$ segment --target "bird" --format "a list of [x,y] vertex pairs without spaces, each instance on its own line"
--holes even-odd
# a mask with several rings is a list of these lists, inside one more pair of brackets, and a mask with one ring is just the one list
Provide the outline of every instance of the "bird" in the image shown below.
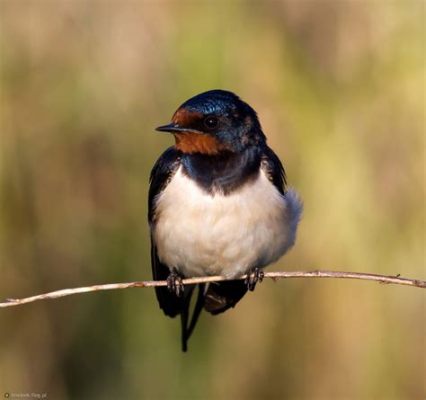
[[[174,145],[166,149],[156,162],[151,172],[148,199],[148,217],[151,240],[151,265],[154,280],[167,280],[167,286],[155,288],[157,300],[165,315],[173,318],[180,315],[181,323],[181,345],[183,353],[187,351],[189,338],[203,309],[213,315],[219,314],[235,306],[248,291],[252,291],[263,278],[263,268],[276,261],[294,245],[303,207],[300,197],[296,191],[287,187],[286,176],[281,160],[268,145],[256,112],[252,107],[231,91],[216,89],[201,93],[184,102],[173,115],[170,123],[157,127],[157,131],[173,134],[175,141]],[[191,298],[197,285],[182,285],[183,278],[220,275],[230,279],[248,275],[245,280],[230,280],[199,285],[195,305],[191,306]]]

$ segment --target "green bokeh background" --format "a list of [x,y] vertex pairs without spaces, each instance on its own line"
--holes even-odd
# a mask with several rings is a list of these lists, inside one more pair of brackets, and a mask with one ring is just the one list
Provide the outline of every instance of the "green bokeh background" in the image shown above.
[[[150,278],[149,242],[146,201],[150,168],[173,138],[153,132],[154,127],[167,122],[179,103],[202,91],[218,87],[235,91],[257,110],[270,144],[284,162],[290,182],[302,195],[306,207],[295,248],[270,269],[329,269],[394,274],[425,279],[424,239],[425,5],[423,1],[179,1],[38,1],[0,0],[1,129],[0,190],[0,298],[20,297],[61,288]],[[179,351],[179,323],[162,315],[151,289],[134,289],[81,295],[0,310],[0,393],[47,393],[49,399],[421,399],[425,397],[425,294],[419,289],[356,281],[303,279],[264,283],[231,311],[217,317],[203,314],[186,355]]]

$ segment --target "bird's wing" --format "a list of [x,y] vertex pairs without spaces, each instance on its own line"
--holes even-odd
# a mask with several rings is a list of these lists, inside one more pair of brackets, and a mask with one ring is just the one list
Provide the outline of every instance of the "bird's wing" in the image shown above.
[[295,190],[286,188],[286,177],[283,165],[275,153],[268,147],[266,147],[262,159],[261,167],[271,181],[280,193],[284,196],[286,203],[287,222],[290,228],[289,235],[289,248],[293,245],[295,240],[297,228],[299,222],[303,211],[303,204],[298,194]]
[[180,164],[180,152],[173,147],[169,147],[159,158],[152,169],[150,176],[150,182],[148,203],[148,218],[150,225],[155,224],[155,199],[164,189],[177,170]]
[[284,168],[280,160],[273,150],[268,147],[267,146],[264,150],[262,157],[261,167],[267,176],[281,194],[284,194],[286,190],[286,176]]
[[[148,218],[151,230],[155,227],[156,220],[155,207],[155,199],[163,190],[180,165],[180,154],[175,148],[170,147],[162,154],[155,164],[151,172],[150,179],[148,213]],[[164,287],[156,287],[155,290],[160,307],[167,316],[174,317],[181,312],[183,305],[183,298],[178,298]],[[153,280],[166,280],[170,272],[168,266],[162,263],[159,259],[155,242],[151,234],[151,261]]]

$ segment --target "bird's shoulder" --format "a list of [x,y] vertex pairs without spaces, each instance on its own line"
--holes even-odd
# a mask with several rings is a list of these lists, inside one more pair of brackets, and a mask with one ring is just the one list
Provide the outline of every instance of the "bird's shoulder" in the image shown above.
[[270,147],[265,146],[262,152],[261,161],[261,168],[264,172],[268,178],[274,185],[281,194],[284,194],[286,189],[286,176],[284,167],[280,159]]

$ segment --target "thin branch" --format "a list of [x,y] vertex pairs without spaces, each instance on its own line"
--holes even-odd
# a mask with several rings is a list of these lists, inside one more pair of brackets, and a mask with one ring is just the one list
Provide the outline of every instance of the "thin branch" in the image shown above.
[[[422,288],[426,288],[426,281],[415,279],[404,278],[399,275],[394,276],[390,276],[367,273],[344,272],[338,271],[290,271],[286,272],[265,272],[263,277],[273,279],[273,280],[293,278],[331,278],[350,279],[367,280],[374,281],[385,284],[392,284],[412,286]],[[166,286],[168,281],[136,281],[134,282],[106,284],[75,288],[65,289],[19,299],[8,299],[4,302],[0,303],[0,307],[10,307],[47,299],[54,299],[71,295],[90,292],[121,289]],[[221,276],[198,277],[194,278],[183,279],[183,284],[193,284],[245,279],[248,276],[244,275],[240,277],[231,279]]]

